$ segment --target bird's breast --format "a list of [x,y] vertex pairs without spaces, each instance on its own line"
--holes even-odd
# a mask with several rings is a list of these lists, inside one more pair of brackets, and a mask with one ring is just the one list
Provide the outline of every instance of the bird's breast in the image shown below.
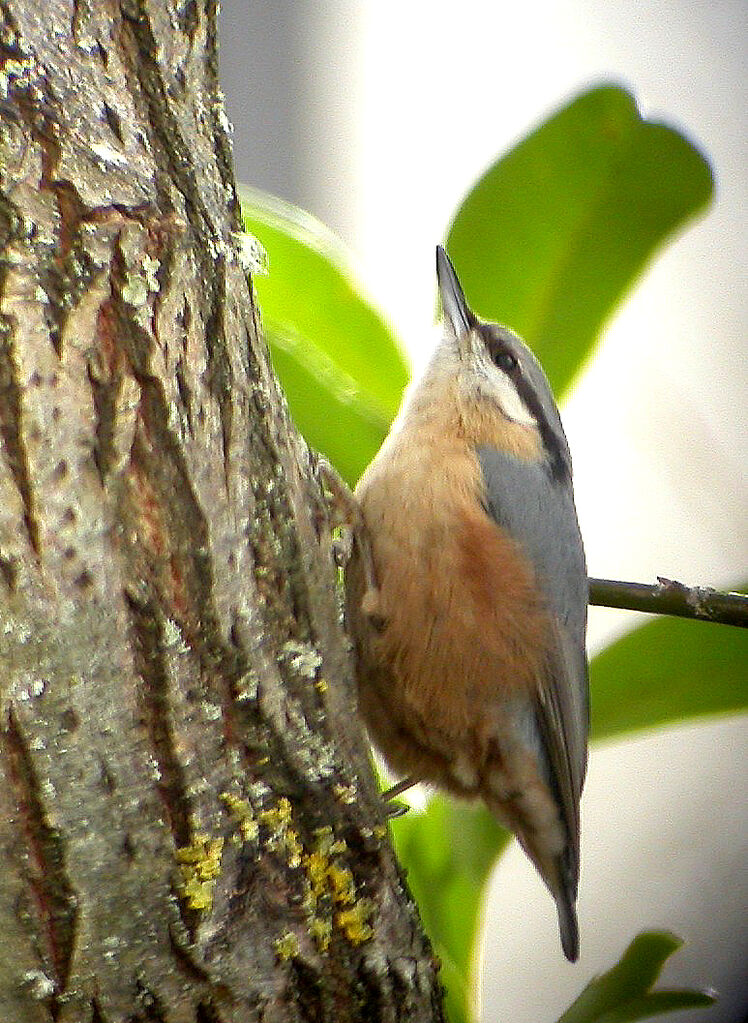
[[370,536],[378,591],[364,596],[360,574],[353,567],[348,605],[359,655],[362,707],[384,700],[391,722],[417,733],[416,722],[447,743],[481,743],[481,735],[495,729],[496,716],[507,699],[534,692],[549,632],[545,608],[531,565],[519,546],[487,515],[481,503],[481,470],[477,457],[467,445],[455,444],[442,450],[426,447],[391,453],[385,465],[374,464],[357,491]]

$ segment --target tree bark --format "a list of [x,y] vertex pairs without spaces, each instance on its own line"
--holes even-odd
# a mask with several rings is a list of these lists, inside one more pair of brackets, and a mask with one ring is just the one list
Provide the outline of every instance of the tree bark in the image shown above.
[[309,452],[294,430],[271,370],[236,236],[240,223],[217,73],[214,1],[0,0],[0,849],[0,1018],[7,1022],[427,1020],[443,1018],[435,962],[393,856],[356,709],[352,657],[340,620],[328,516]]

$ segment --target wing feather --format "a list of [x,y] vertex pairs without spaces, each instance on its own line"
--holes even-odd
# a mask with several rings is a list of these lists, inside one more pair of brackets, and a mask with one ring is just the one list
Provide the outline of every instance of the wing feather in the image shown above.
[[547,662],[537,683],[536,712],[538,726],[550,775],[550,783],[557,795],[569,836],[569,849],[564,871],[571,896],[575,895],[579,864],[579,801],[586,770],[589,717],[587,660],[585,650],[586,617],[588,596],[586,566],[570,480],[555,478],[544,463],[530,463],[493,448],[478,449],[484,485],[484,506],[490,517],[521,545],[531,562],[546,595],[555,637]]

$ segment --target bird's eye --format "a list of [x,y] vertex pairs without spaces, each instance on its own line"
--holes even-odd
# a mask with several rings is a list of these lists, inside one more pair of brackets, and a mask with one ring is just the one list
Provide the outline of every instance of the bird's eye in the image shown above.
[[517,365],[517,359],[510,351],[499,349],[493,353],[493,363],[503,372],[508,373],[515,369]]

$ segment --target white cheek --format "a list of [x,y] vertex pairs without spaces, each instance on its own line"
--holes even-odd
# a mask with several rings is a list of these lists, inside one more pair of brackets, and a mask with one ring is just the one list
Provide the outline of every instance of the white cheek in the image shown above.
[[512,381],[504,374],[492,366],[492,371],[490,377],[493,396],[500,406],[505,416],[518,424],[537,426],[537,421],[520,397]]

